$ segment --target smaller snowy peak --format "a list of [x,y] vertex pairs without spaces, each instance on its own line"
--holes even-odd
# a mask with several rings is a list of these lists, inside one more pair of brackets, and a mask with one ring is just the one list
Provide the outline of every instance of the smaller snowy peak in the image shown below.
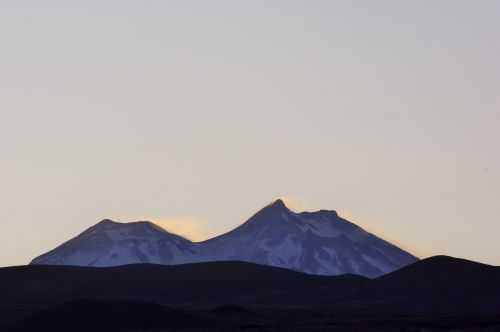
[[116,227],[132,227],[136,226],[147,227],[154,225],[154,223],[145,220],[128,222],[120,222],[109,219],[103,219],[94,226]]
[[150,221],[143,221],[123,222],[119,222],[109,219],[105,219],[88,229],[91,230],[110,231],[114,230],[121,231],[133,231],[140,232],[153,233],[157,232],[169,234],[176,236],[178,236],[170,233],[160,226]]
[[190,262],[193,252],[190,241],[180,236],[168,232],[159,226],[149,221],[140,221],[124,223],[105,219],[51,251],[34,259],[31,264],[64,265],[91,266],[113,266],[140,263],[170,264]]

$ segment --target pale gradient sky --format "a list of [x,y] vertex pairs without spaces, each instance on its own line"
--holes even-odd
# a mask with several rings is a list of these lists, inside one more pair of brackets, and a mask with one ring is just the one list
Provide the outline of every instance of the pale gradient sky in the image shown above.
[[334,209],[359,224],[421,256],[447,254],[500,265],[500,1],[311,1],[233,1],[127,1],[123,0],[75,1],[0,1],[0,265],[24,264],[104,218],[122,220],[153,219],[201,239],[232,229],[274,198],[284,197],[309,210]]

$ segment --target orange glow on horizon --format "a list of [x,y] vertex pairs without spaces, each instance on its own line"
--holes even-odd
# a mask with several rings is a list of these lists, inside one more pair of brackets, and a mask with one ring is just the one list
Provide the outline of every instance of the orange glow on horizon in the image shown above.
[[208,232],[206,228],[205,222],[189,217],[162,218],[157,218],[153,217],[147,219],[149,220],[167,231],[174,234],[179,235],[188,239],[195,242],[204,240],[208,238]]
[[301,212],[305,210],[306,209],[305,205],[303,201],[294,196],[288,195],[286,195],[280,198],[283,200],[284,204],[291,210],[295,212]]

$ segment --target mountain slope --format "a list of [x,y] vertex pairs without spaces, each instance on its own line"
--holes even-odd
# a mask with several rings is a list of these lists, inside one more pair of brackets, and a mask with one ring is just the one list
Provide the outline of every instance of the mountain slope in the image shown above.
[[230,232],[203,242],[195,243],[166,231],[149,222],[140,222],[125,224],[105,220],[57,248],[33,260],[31,264],[94,266],[111,266],[140,263],[175,264],[195,262],[224,261],[243,261],[286,268],[308,273],[324,275],[357,274],[369,277],[376,277],[393,271],[416,261],[416,257],[369,233],[352,223],[338,216],[335,211],[325,211],[296,213],[289,210],[281,200],[277,200],[258,212],[246,222]]
[[322,210],[317,212],[309,212],[295,213],[288,209],[280,199],[260,211],[242,225],[230,232],[198,244],[198,251],[203,260],[238,260],[288,268],[312,274],[335,275],[347,273],[375,277],[395,270],[416,261],[415,257],[379,238],[365,231],[361,228],[338,216],[335,211]]
[[103,220],[74,238],[51,251],[34,259],[31,264],[56,265],[92,266],[98,267],[123,265],[134,263],[177,264],[191,261],[194,253],[191,241],[170,233],[150,222],[117,223],[110,220]]

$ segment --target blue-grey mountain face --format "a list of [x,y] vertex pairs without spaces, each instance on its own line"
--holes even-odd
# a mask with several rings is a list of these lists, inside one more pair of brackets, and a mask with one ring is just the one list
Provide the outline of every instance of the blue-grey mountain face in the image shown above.
[[153,223],[144,221],[129,223],[119,223],[109,220],[103,220],[74,238],[51,251],[34,259],[31,264],[58,265],[93,266],[99,267],[125,265],[135,263],[174,264],[179,264],[193,261],[194,250],[192,242],[184,238],[168,232]]
[[242,225],[230,232],[206,241],[195,243],[165,231],[152,223],[144,222],[124,224],[107,221],[102,222],[50,252],[33,260],[32,264],[76,265],[85,266],[111,266],[136,263],[178,264],[193,262],[232,260],[244,261],[287,268],[313,274],[334,275],[349,273],[373,277],[379,276],[393,271],[416,261],[416,257],[369,233],[352,223],[339,217],[335,211],[326,211],[295,213],[289,210],[282,201],[278,200],[260,211]]
[[415,257],[383,240],[369,233],[352,223],[339,217],[335,211],[326,211],[295,213],[289,210],[282,201],[278,200],[260,211],[242,225],[231,232],[198,244],[203,249],[198,252],[208,261],[213,260],[239,260],[288,268],[312,274],[333,275],[348,273],[358,274],[370,277],[378,276],[393,271],[416,261]]

